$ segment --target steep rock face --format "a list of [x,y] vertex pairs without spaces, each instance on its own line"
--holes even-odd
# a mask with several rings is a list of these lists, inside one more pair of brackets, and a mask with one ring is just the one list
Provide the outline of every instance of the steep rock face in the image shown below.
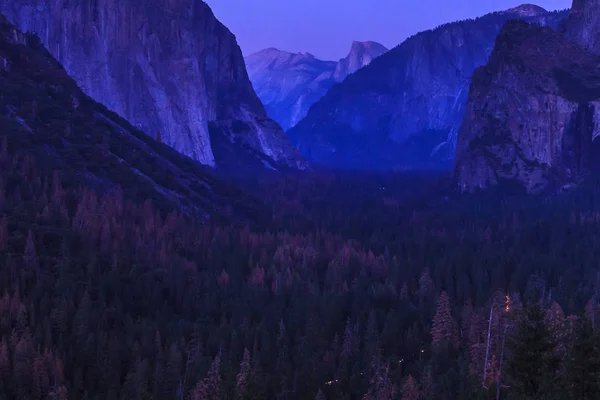
[[0,11],[23,31],[32,31],[39,35],[42,41],[86,93],[155,138],[159,131],[163,141],[180,152],[207,165],[215,166],[219,161],[212,149],[209,125],[230,127],[236,121],[242,121],[247,128],[235,133],[229,128],[222,132],[232,142],[245,142],[253,149],[277,161],[295,165],[300,163],[292,147],[288,145],[281,129],[269,122],[264,108],[254,92],[248,78],[241,52],[232,33],[217,20],[208,6],[200,0],[150,0],[145,2],[104,0],[83,3],[66,0],[0,0]]
[[564,22],[562,27],[565,37],[576,42],[585,48],[600,55],[600,0],[574,0],[568,17]]
[[333,83],[331,79],[331,71],[335,68],[336,62],[318,60],[310,53],[290,53],[271,48],[253,54],[245,58],[247,69],[255,91],[265,106],[268,115],[279,123],[284,129],[288,129],[303,117],[312,104],[316,102],[328,89]]
[[5,152],[14,159],[27,159],[46,176],[56,172],[65,187],[75,188],[84,187],[103,193],[116,190],[126,199],[140,203],[148,199],[161,211],[174,211],[204,220],[209,218],[246,219],[262,214],[260,203],[213,175],[214,171],[180,154],[170,147],[159,143],[83,93],[75,82],[41,44],[37,36],[23,33],[10,23],[0,14],[0,122],[1,164],[8,162]]
[[489,14],[474,20],[455,22],[415,35],[336,85],[311,108],[306,117],[287,133],[303,156],[315,162],[338,168],[373,168],[384,169],[451,166],[456,142],[456,136],[464,115],[472,72],[478,67],[486,63],[502,25],[509,19],[519,18],[545,25],[556,26],[566,13],[552,13],[526,5],[508,11]]
[[382,44],[371,42],[354,42],[348,55],[337,62],[319,60],[309,53],[291,53],[271,48],[260,51],[245,58],[248,73],[256,92],[266,108],[268,115],[279,123],[286,130],[293,126],[306,115],[308,109],[326,93],[332,85],[344,79],[350,74],[368,64],[375,58],[387,51]]
[[454,174],[459,188],[465,192],[508,181],[517,184],[529,192],[536,192],[559,185],[575,184],[589,171],[596,156],[593,152],[593,141],[600,133],[600,58],[549,28],[544,28],[519,21],[508,21],[500,34],[488,64],[475,72],[470,90],[466,114],[458,136]]
[[372,41],[360,42],[354,41],[351,46],[350,52],[347,56],[339,61],[335,67],[333,74],[333,79],[337,82],[341,82],[349,75],[355,72],[361,68],[369,64],[372,60],[388,51],[386,47],[376,42]]

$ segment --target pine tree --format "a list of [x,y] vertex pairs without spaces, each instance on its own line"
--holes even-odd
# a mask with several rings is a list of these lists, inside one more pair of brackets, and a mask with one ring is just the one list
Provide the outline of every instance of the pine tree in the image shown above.
[[391,400],[395,393],[396,389],[389,376],[389,364],[384,363],[379,352],[372,358],[371,367],[370,386],[368,392],[363,396],[363,400]]
[[597,317],[599,308],[598,304],[598,300],[595,294],[594,295],[591,299],[590,299],[586,305],[585,310],[585,315],[590,321],[594,330],[596,329],[598,321],[597,322]]
[[419,400],[420,395],[417,382],[412,375],[409,375],[403,387],[402,392],[402,396],[401,400]]
[[11,367],[9,357],[8,346],[6,340],[3,339],[0,343],[0,383],[4,377],[4,380],[10,376],[10,369]]
[[213,361],[206,376],[197,384],[192,393],[192,400],[219,400],[221,397],[221,383],[220,372],[221,352],[219,352]]
[[163,380],[162,389],[164,398],[176,398],[176,394],[180,383],[182,380],[181,370],[182,360],[182,356],[180,351],[176,345],[172,344],[170,347],[166,365],[162,379]]
[[236,378],[236,398],[241,399],[244,397],[250,376],[251,363],[251,359],[249,350],[245,347],[243,355],[243,358],[240,364],[240,370]]
[[23,255],[23,259],[25,264],[28,268],[34,269],[38,269],[38,259],[35,244],[34,236],[31,230],[28,233],[27,240],[25,248]]
[[0,147],[0,156],[2,161],[7,161],[8,159],[8,136],[5,134],[3,137],[1,146]]
[[445,291],[442,291],[438,299],[436,313],[433,320],[432,327],[432,337],[434,346],[440,345],[444,343],[454,345],[458,345],[458,337],[456,324],[451,314],[450,303],[449,299]]
[[[7,249],[8,245],[8,227],[7,218],[5,214],[0,221],[0,251],[4,251]],[[0,212],[2,208],[1,203],[0,206]],[[3,201],[0,198],[0,203]],[[1,192],[0,195],[1,197]]]
[[563,311],[559,304],[555,302],[553,302],[550,308],[546,313],[545,321],[552,339],[556,346],[556,355],[560,360],[564,359],[566,351],[566,345],[567,331],[565,325],[566,319]]
[[51,391],[49,395],[50,399],[55,400],[68,400],[68,393],[67,389],[64,385],[61,385],[54,387]]
[[346,323],[344,334],[341,356],[345,359],[349,359],[353,355],[355,354],[356,349],[357,345],[356,343],[356,339],[353,333],[352,324],[350,319],[348,316]]
[[73,319],[73,325],[72,332],[76,340],[83,342],[87,338],[86,334],[89,327],[90,319],[92,315],[92,309],[91,300],[88,291],[85,292],[78,307]]
[[288,386],[287,379],[289,375],[289,366],[290,366],[287,336],[286,328],[283,320],[280,320],[279,325],[279,329],[277,337],[277,348],[276,371],[276,376],[279,381],[280,387],[280,396],[284,398],[287,396]]
[[527,308],[519,321],[514,334],[509,342],[511,358],[507,362],[507,372],[511,387],[511,392],[531,398],[536,398],[549,390],[559,363],[555,355],[555,345],[544,321],[545,315],[540,306],[536,304]]
[[433,290],[433,282],[429,273],[429,269],[426,269],[421,276],[419,280],[419,301],[422,303],[424,299],[426,299]]
[[31,385],[31,381],[33,369],[33,362],[32,355],[33,351],[32,347],[31,338],[27,330],[16,344],[13,359],[13,373],[14,381],[18,388],[24,392],[30,393]]
[[577,321],[575,332],[575,337],[569,353],[566,369],[567,388],[571,399],[578,400],[596,399],[600,392],[600,351],[598,337],[594,335],[591,322],[588,318],[584,316]]
[[49,385],[49,380],[45,366],[43,358],[39,355],[34,359],[33,366],[33,372],[32,379],[33,377],[32,392],[32,399],[38,400],[48,393]]

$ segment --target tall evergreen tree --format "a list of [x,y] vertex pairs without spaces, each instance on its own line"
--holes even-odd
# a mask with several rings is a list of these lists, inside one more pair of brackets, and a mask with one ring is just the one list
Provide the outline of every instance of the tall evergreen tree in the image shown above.
[[587,317],[583,316],[577,320],[574,340],[569,352],[566,368],[566,378],[567,388],[570,398],[579,400],[596,399],[600,396],[600,357],[599,340],[598,336],[594,334],[591,321]]
[[507,363],[507,374],[510,381],[511,393],[533,399],[542,399],[551,393],[556,370],[559,364],[555,351],[556,346],[545,323],[545,312],[536,304],[525,309],[514,330],[513,336],[508,340],[511,356]]
[[251,364],[251,359],[249,350],[245,347],[243,355],[243,358],[240,364],[240,369],[236,377],[236,399],[243,399],[247,388],[250,376]]
[[221,397],[221,377],[220,373],[221,361],[221,351],[217,355],[213,360],[209,369],[206,375],[196,386],[192,392],[191,396],[193,400],[219,400]]
[[412,375],[409,375],[403,387],[401,400],[419,400],[420,395],[417,382]]
[[434,346],[445,344],[458,345],[458,336],[457,325],[451,314],[450,300],[445,291],[442,291],[438,299],[437,304],[436,312],[433,319],[431,335]]

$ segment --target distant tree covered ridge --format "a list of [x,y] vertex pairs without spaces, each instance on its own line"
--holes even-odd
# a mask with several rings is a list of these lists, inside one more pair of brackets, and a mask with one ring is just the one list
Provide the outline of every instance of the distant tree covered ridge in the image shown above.
[[295,176],[260,184],[273,206],[273,218],[263,221],[267,229],[197,222],[175,211],[157,211],[151,201],[138,201],[117,188],[102,194],[86,187],[64,186],[60,171],[39,170],[33,158],[10,144],[9,135],[0,134],[0,399],[422,399],[493,398],[518,399],[594,399],[599,389],[598,229],[597,190],[555,198],[503,198],[493,202],[465,196],[424,203],[430,189],[419,190],[412,180],[341,175]]

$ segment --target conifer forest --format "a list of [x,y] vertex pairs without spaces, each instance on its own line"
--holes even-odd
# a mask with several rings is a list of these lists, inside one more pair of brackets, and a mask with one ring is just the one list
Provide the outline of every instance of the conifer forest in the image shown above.
[[600,391],[598,230],[600,223],[597,188],[548,198],[493,194],[436,196],[430,189],[443,190],[443,176],[381,176],[316,173],[263,178],[256,188],[263,193],[261,221],[194,221],[174,209],[158,209],[150,198],[125,197],[123,190],[101,191],[65,183],[60,170],[45,172],[29,156],[12,147],[7,135],[3,135],[0,161],[0,399],[404,399],[595,399]]

